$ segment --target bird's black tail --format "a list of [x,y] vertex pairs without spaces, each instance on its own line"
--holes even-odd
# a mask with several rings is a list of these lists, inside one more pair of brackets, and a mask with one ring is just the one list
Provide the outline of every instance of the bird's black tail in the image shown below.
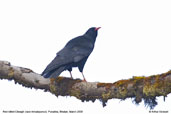
[[50,71],[46,73],[43,72],[42,75],[44,78],[55,78],[59,76],[65,69],[65,66],[61,66],[63,67],[60,67],[51,71]]

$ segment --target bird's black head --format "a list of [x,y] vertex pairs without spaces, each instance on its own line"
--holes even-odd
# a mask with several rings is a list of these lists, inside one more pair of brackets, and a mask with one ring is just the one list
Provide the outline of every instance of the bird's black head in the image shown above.
[[86,35],[92,40],[95,42],[98,32],[98,30],[102,27],[92,27],[90,28],[89,28],[85,34]]

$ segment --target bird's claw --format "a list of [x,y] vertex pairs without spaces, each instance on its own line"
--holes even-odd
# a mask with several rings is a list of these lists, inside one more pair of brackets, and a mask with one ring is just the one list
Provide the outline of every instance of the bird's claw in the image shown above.
[[87,82],[85,79],[81,81],[86,82]]

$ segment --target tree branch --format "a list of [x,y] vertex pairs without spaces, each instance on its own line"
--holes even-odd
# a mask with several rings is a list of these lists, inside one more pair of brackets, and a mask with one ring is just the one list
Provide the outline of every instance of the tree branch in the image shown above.
[[21,84],[22,86],[34,88],[38,89],[42,89],[56,95],[57,96],[61,95],[62,96],[74,96],[79,99],[83,101],[93,101],[93,102],[97,99],[99,99],[103,104],[104,107],[109,99],[115,98],[123,100],[127,98],[131,98],[135,99],[133,101],[137,104],[144,100],[145,104],[146,105],[150,107],[151,109],[155,107],[157,104],[156,100],[155,100],[157,96],[164,96],[164,99],[171,91],[171,70],[167,72],[162,74],[154,75],[147,77],[142,76],[136,77],[134,76],[133,78],[125,80],[120,80],[116,82],[112,83],[87,82],[85,82],[79,79],[74,79],[63,77],[62,77],[47,79],[44,78],[40,75],[27,68],[24,68],[11,65],[9,62],[5,61],[0,61],[0,79],[4,79],[13,80],[17,83]]

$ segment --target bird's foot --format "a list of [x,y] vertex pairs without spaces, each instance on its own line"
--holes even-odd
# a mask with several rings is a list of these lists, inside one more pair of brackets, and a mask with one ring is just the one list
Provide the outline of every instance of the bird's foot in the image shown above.
[[85,79],[81,81],[86,82],[87,82]]
[[73,77],[70,78],[73,79]]
[[55,78],[50,78],[50,82],[53,83],[55,80]]

